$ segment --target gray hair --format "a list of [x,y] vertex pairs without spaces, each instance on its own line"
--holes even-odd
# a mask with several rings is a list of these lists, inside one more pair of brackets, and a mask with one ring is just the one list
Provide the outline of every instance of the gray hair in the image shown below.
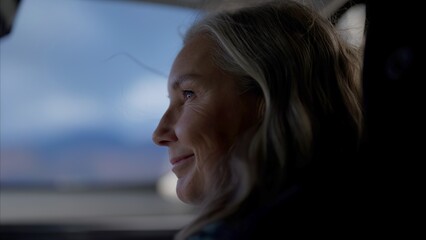
[[184,43],[200,34],[206,36],[215,43],[214,60],[218,67],[240,79],[241,93],[254,92],[259,96],[259,112],[262,116],[261,122],[233,148],[232,155],[205,174],[209,193],[201,214],[194,222],[177,235],[178,240],[192,234],[210,222],[229,215],[255,190],[264,198],[281,190],[296,175],[294,171],[306,167],[318,158],[331,154],[340,156],[354,152],[361,135],[363,118],[361,103],[361,60],[360,51],[340,38],[332,24],[310,8],[292,1],[286,1],[245,8],[230,12],[221,12],[206,16],[191,27],[185,36]]

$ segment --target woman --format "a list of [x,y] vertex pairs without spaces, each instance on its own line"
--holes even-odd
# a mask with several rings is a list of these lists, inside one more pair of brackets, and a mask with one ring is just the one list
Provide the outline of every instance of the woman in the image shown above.
[[337,202],[342,203],[348,199],[340,186],[350,187],[351,165],[357,149],[362,130],[362,122],[360,74],[360,58],[358,51],[339,38],[331,24],[309,8],[295,2],[270,3],[229,12],[218,13],[205,17],[190,28],[184,39],[184,45],[175,60],[170,73],[168,85],[170,104],[153,135],[154,143],[168,147],[170,160],[178,180],[176,188],[178,197],[184,202],[200,206],[200,214],[193,222],[177,234],[176,239],[257,239],[305,227],[312,228],[323,213],[332,214],[341,212],[335,207]]

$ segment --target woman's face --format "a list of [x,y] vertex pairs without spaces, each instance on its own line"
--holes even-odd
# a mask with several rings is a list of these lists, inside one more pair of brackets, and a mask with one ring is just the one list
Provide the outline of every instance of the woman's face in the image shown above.
[[[187,43],[176,57],[171,70],[168,81],[168,90],[170,103],[153,135],[153,141],[159,145],[168,147],[169,160],[173,167],[172,170],[178,178],[176,189],[178,197],[184,202],[197,204],[204,198],[204,172],[209,172],[209,167],[226,155],[231,146],[239,135],[256,122],[256,97],[248,93],[242,94],[238,87],[236,78],[223,72],[213,63],[212,54],[214,50],[211,40],[203,36],[196,36]],[[222,176],[213,176],[219,178]]]

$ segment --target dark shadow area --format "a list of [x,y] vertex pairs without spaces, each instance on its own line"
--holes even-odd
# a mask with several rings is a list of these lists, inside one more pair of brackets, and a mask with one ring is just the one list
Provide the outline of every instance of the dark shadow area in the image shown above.
[[424,234],[419,220],[424,216],[424,208],[425,200],[423,192],[425,188],[425,170],[423,162],[425,158],[424,144],[425,128],[425,97],[423,84],[424,76],[425,38],[419,30],[424,28],[423,22],[419,20],[424,13],[424,9],[418,6],[415,1],[366,1],[367,27],[364,66],[364,87],[365,99],[366,133],[364,145],[359,158],[360,174],[363,181],[360,190],[360,216],[366,228],[383,237],[399,234],[403,236],[416,236],[420,233]]
[[133,231],[111,230],[104,229],[94,230],[98,227],[80,226],[58,225],[0,225],[0,233],[1,239],[8,240],[59,240],[57,239],[66,240],[134,240],[138,239],[151,240],[163,240],[172,239],[176,231],[169,230],[165,231],[158,231],[154,230],[150,231]]

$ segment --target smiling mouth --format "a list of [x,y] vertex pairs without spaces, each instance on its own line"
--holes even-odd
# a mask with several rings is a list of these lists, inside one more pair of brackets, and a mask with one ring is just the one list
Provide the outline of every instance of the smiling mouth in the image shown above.
[[193,157],[195,155],[193,154],[189,154],[191,155],[187,155],[179,157],[174,158],[170,160],[170,163],[174,166],[185,161],[186,160],[187,160]]

